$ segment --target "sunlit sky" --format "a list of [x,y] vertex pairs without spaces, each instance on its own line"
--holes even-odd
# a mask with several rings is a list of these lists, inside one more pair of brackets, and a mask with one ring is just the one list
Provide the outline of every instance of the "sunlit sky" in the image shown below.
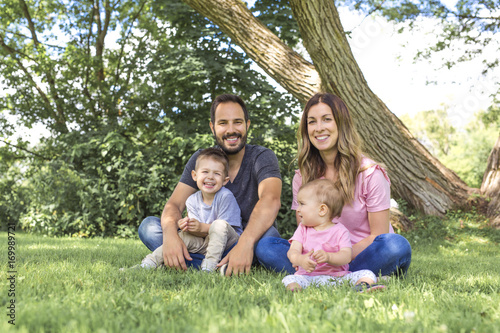
[[[386,104],[392,112],[399,116],[407,113],[411,115],[419,111],[437,109],[447,105],[450,118],[455,125],[461,126],[470,120],[474,113],[481,109],[485,109],[492,104],[491,94],[497,91],[500,74],[498,67],[486,77],[481,75],[484,66],[481,62],[482,58],[460,64],[450,69],[441,68],[442,58],[451,55],[451,50],[443,54],[436,54],[429,60],[414,61],[415,54],[435,41],[435,32],[439,30],[439,26],[430,19],[420,22],[421,31],[398,34],[395,27],[380,17],[370,17],[366,19],[346,9],[339,9],[340,14],[344,29],[353,31],[350,44],[356,59],[370,87]],[[496,50],[492,47],[483,51],[483,56],[492,59],[497,59]],[[494,36],[498,42],[499,36]]]
[[[482,58],[460,64],[450,69],[442,68],[439,64],[443,63],[442,58],[451,55],[450,51],[435,55],[429,60],[413,61],[417,52],[432,44],[436,39],[436,31],[439,31],[439,24],[430,18],[418,22],[419,31],[407,31],[401,34],[396,31],[400,28],[380,17],[374,16],[367,17],[344,7],[338,7],[339,14],[345,31],[351,31],[349,42],[354,55],[372,91],[398,116],[406,114],[413,115],[420,111],[447,108],[450,120],[456,126],[463,126],[471,120],[475,112],[488,108],[492,102],[491,94],[499,90],[500,70],[496,69],[486,77],[481,75],[483,69]],[[483,51],[483,55],[491,59],[497,59],[497,51],[493,46]],[[441,1],[450,7],[455,4],[456,0]],[[498,41],[500,36],[491,36]],[[249,1],[249,7],[255,1]],[[499,43],[491,43],[495,46]]]

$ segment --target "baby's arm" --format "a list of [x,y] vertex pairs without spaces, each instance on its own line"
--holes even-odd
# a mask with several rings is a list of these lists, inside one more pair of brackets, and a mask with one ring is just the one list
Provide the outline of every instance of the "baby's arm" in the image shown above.
[[306,254],[302,254],[302,244],[297,241],[292,241],[290,248],[287,254],[288,257],[293,266],[297,269],[298,266],[300,266],[309,273],[313,271],[317,264],[314,260],[313,261],[310,257],[313,252],[313,250]]
[[324,251],[323,249],[316,251],[312,256],[318,264],[321,263],[327,263],[334,266],[341,266],[347,264],[351,261],[352,250],[350,247],[341,248],[338,252],[333,253]]

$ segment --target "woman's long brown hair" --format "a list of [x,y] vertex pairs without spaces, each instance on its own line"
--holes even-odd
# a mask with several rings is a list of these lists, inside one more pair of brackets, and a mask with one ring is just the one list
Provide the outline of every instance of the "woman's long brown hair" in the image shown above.
[[310,182],[325,175],[327,167],[321,156],[319,151],[310,141],[308,133],[307,120],[310,108],[316,104],[323,103],[330,107],[338,129],[338,152],[333,165],[339,174],[336,183],[341,190],[345,203],[351,203],[354,198],[355,183],[362,159],[361,142],[347,107],[343,101],[338,97],[332,94],[326,93],[318,93],[312,97],[307,103],[305,107],[297,134],[298,150],[296,157],[301,175],[303,184]]

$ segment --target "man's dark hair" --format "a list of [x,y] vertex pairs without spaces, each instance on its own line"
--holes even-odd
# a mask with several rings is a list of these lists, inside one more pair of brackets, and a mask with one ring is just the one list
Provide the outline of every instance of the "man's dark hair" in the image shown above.
[[238,103],[241,107],[243,109],[245,120],[246,123],[249,119],[248,111],[244,102],[239,96],[231,94],[223,94],[218,96],[217,96],[212,103],[210,112],[212,125],[213,124],[215,124],[215,112],[218,105],[222,103],[231,102]]
[[207,148],[201,151],[196,159],[195,170],[198,170],[198,166],[199,162],[200,161],[204,159],[209,158],[221,163],[224,167],[225,176],[228,176],[229,166],[229,161],[227,155],[220,148],[212,147],[211,148]]

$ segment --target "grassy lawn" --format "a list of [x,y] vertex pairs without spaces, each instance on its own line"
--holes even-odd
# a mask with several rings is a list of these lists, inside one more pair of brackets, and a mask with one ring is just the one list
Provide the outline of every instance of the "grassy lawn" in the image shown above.
[[500,231],[484,227],[482,219],[474,214],[449,214],[448,219],[428,218],[417,222],[418,230],[405,234],[413,248],[413,260],[407,279],[391,279],[386,290],[378,293],[364,294],[355,293],[347,286],[334,289],[322,288],[311,288],[299,293],[286,293],[281,283],[282,275],[254,269],[252,274],[239,278],[227,278],[195,271],[184,273],[163,270],[119,272],[119,268],[135,265],[149,252],[138,240],[104,239],[48,238],[39,235],[16,233],[15,327],[7,322],[10,304],[7,256],[7,232],[0,233],[1,287],[0,303],[2,308],[0,332],[281,332],[500,332]]

